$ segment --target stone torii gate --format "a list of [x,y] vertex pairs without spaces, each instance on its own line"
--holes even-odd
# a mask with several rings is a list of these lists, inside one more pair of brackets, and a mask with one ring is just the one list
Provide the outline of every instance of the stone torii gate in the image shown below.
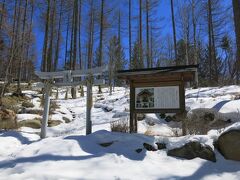
[[[50,96],[51,88],[54,87],[59,87],[70,86],[72,87],[80,85],[86,85],[87,87],[87,96],[86,117],[86,134],[90,134],[92,131],[91,111],[92,103],[92,86],[95,85],[101,85],[105,84],[105,80],[103,79],[98,79],[94,78],[94,77],[102,75],[103,73],[108,71],[108,67],[107,65],[105,66],[97,67],[92,69],[78,70],[72,70],[53,72],[35,72],[35,73],[40,79],[44,80],[44,86],[43,84],[45,96],[44,103],[44,109],[42,122],[41,127],[41,135],[40,133],[41,138],[45,138],[49,115],[50,101]],[[74,78],[78,78],[79,77],[85,77],[85,80],[79,81],[74,81]],[[62,82],[58,82],[59,79],[62,79]]]

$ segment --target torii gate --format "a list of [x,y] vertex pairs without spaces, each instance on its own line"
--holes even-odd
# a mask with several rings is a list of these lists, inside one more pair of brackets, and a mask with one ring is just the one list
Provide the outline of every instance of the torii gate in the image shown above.
[[[43,117],[41,127],[41,135],[40,133],[41,138],[45,138],[46,136],[46,131],[48,122],[50,103],[50,93],[51,87],[56,86],[54,87],[72,86],[70,87],[81,85],[86,85],[87,87],[87,96],[86,117],[86,134],[90,134],[92,131],[91,111],[92,103],[92,86],[95,85],[101,85],[105,84],[105,80],[103,79],[94,79],[94,76],[98,76],[103,74],[103,73],[108,71],[108,65],[104,66],[98,67],[92,69],[78,70],[71,70],[55,72],[35,72],[35,73],[40,79],[44,80],[44,90],[45,88],[44,94],[45,92],[44,108]],[[77,77],[86,77],[86,80],[80,81],[75,81],[73,80]],[[63,82],[55,82],[56,79],[63,79]]]

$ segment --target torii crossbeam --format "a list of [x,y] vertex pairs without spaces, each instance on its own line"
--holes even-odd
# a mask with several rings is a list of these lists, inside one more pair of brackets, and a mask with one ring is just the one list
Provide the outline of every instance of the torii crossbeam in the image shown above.
[[[95,85],[101,85],[105,84],[105,80],[103,79],[97,79],[93,77],[95,77],[103,74],[103,73],[108,71],[108,66],[106,65],[107,66],[103,66],[90,69],[80,70],[72,70],[53,72],[35,72],[35,73],[40,79],[44,80],[44,84],[42,84],[44,88],[45,92],[44,109],[43,117],[41,127],[41,135],[40,133],[41,138],[45,138],[49,115],[50,101],[50,92],[52,87],[54,86],[58,87],[71,86],[86,85],[87,87],[87,91],[86,122],[86,134],[90,134],[92,131],[91,111],[92,103],[92,86]],[[76,77],[86,77],[86,80],[80,81],[74,81],[75,76]],[[61,82],[56,82],[57,79],[63,79],[63,81]]]

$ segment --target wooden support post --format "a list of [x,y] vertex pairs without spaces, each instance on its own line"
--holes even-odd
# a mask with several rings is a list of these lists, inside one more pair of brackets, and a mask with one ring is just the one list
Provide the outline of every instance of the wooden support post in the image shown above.
[[134,133],[137,133],[138,126],[137,128],[138,122],[138,115],[139,114],[135,113],[134,118]]
[[135,118],[136,120],[136,114],[133,112],[135,108],[134,105],[135,107],[135,101],[134,103],[135,97],[134,98],[135,94],[135,90],[133,86],[133,82],[131,80],[130,85],[130,133],[135,133],[136,131],[135,125],[136,123]]
[[92,132],[92,125],[91,116],[92,100],[92,91],[93,77],[90,73],[87,78],[87,105],[86,109],[87,107],[86,112],[86,135],[91,134]]
[[50,90],[51,87],[49,83],[48,82],[45,84],[45,88],[44,92],[45,90],[44,106],[43,118],[41,124],[41,132],[40,136],[41,138],[45,138],[46,136],[46,131],[48,123],[49,112],[50,104],[50,92],[51,88]]
[[180,107],[182,107],[181,109],[181,113],[182,129],[182,134],[185,135],[186,135],[186,115],[185,100],[185,92],[184,81],[182,81],[180,87],[180,96],[183,96],[179,98],[182,99]]

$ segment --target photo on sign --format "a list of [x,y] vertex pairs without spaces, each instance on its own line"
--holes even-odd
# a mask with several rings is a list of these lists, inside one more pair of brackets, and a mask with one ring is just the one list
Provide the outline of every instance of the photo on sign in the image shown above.
[[138,88],[136,94],[136,108],[153,108],[154,106],[154,88]]

